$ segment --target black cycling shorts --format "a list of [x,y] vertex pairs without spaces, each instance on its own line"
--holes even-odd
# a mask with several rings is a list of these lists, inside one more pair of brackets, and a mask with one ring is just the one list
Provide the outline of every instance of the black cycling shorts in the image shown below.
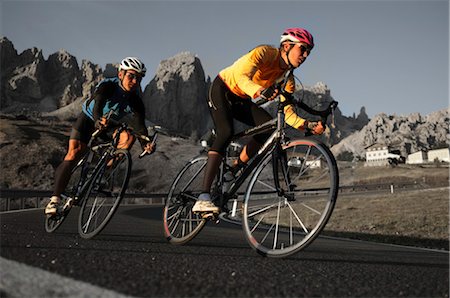
[[70,139],[74,139],[86,144],[88,143],[95,129],[94,121],[87,116],[84,112],[81,112],[77,120],[74,124],[70,135]]
[[[252,127],[260,125],[268,121],[272,120],[273,117],[265,110],[257,105],[249,98],[242,98],[234,94],[222,80],[219,76],[217,76],[211,86],[209,94],[209,106],[215,126],[216,134],[216,138],[211,146],[210,150],[215,151],[223,155],[234,133],[233,118]],[[254,136],[254,138],[258,143],[262,144],[267,140],[271,133],[270,132],[259,134]]]

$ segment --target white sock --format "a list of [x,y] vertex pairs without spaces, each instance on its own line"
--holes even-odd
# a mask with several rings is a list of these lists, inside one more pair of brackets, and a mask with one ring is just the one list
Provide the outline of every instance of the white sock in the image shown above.
[[203,201],[211,201],[211,198],[209,193],[201,193],[198,198],[198,200]]

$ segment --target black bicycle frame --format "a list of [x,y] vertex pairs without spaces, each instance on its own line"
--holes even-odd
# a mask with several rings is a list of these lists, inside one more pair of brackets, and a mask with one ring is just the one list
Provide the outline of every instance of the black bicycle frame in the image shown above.
[[[79,198],[83,193],[91,180],[93,176],[88,177],[89,169],[94,156],[94,152],[89,145],[89,151],[82,160],[82,166],[80,178],[77,184],[75,195],[76,198]],[[100,160],[96,164],[94,168],[91,173],[97,172],[99,168],[107,157],[109,153],[106,150],[101,156]],[[106,143],[104,144],[100,144],[93,147],[99,147],[110,146],[110,144]]]
[[[283,132],[284,120],[284,112],[283,110],[286,103],[278,102],[277,114],[277,118],[250,129],[244,131],[233,136],[233,140],[235,140],[246,136],[250,136],[275,129],[275,130],[263,145],[257,153],[250,161],[243,171],[231,185],[229,190],[221,193],[221,206],[225,205],[228,201],[237,192],[239,188],[267,154],[272,154],[277,147],[278,141],[284,137],[281,133]],[[223,181],[225,170],[225,159],[221,166],[220,185],[223,185]]]
[[[287,99],[292,97],[293,96],[282,89],[281,93],[286,99],[284,102],[279,101],[277,107],[277,118],[269,121],[253,128],[248,129],[233,136],[232,141],[243,137],[250,136],[275,129],[275,130],[262,146],[254,157],[250,161],[247,166],[232,184],[228,191],[223,192],[223,187],[225,170],[226,156],[220,170],[220,180],[219,182],[222,187],[222,191],[220,195],[220,205],[223,206],[232,198],[246,179],[259,164],[261,161],[268,153],[273,154],[275,149],[280,150],[276,147],[280,144],[279,140],[284,140],[284,132],[283,128],[285,124],[284,117],[284,107],[292,103],[292,101]],[[297,103],[298,106],[312,115],[316,115],[321,117],[323,123],[325,124],[329,115],[332,114],[338,103],[333,101],[329,104],[328,108],[322,111],[316,110],[309,107],[303,103]],[[279,185],[276,185],[277,191],[280,195],[284,195]],[[283,82],[278,89],[285,85],[289,76],[287,74]],[[282,172],[288,180],[287,173],[286,174],[284,169]],[[275,167],[273,170],[278,171]],[[309,135],[308,131],[305,135]],[[278,158],[275,155],[274,158]]]

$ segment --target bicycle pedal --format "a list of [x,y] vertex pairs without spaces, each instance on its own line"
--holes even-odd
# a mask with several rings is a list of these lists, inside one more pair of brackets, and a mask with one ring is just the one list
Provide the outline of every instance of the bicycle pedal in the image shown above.
[[214,220],[218,219],[218,215],[217,213],[207,212],[203,212],[205,213],[201,213],[202,220],[203,219],[205,219],[213,221]]
[[62,213],[67,211],[71,209],[73,206],[75,202],[75,200],[71,198],[69,198],[60,211]]

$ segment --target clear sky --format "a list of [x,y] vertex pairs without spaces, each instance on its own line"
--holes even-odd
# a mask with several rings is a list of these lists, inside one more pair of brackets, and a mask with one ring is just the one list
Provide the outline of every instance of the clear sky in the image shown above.
[[148,72],[144,85],[153,78],[160,61],[185,51],[196,54],[200,59],[206,74],[214,78],[218,72],[255,46],[261,44],[272,44],[278,46],[280,33],[287,27],[305,27],[314,35],[316,46],[306,62],[295,73],[305,85],[312,85],[319,81],[326,83],[344,115],[358,114],[361,107],[365,105],[369,118],[381,112],[389,114],[405,115],[415,112],[425,114],[449,107],[449,0],[345,1],[328,0],[300,1],[234,1],[230,0],[190,1],[77,1],[1,0],[1,34],[11,40],[19,53],[31,47],[42,49],[45,58],[63,47],[80,61],[85,58],[103,67],[108,63],[117,62],[125,56],[138,56],[147,64]]

